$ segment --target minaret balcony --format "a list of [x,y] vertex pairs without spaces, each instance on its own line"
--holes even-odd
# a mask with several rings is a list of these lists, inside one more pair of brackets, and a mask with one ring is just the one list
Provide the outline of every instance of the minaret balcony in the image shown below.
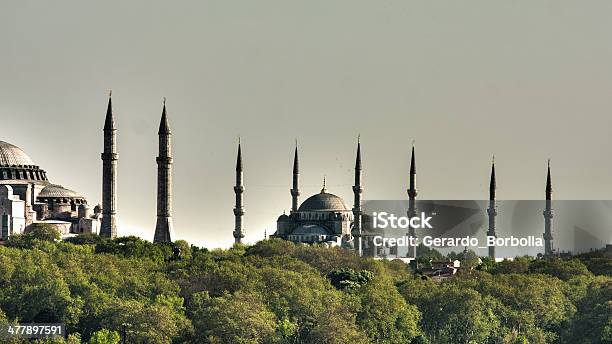
[[102,153],[101,156],[102,160],[109,160],[113,161],[118,159],[118,154],[116,153]]

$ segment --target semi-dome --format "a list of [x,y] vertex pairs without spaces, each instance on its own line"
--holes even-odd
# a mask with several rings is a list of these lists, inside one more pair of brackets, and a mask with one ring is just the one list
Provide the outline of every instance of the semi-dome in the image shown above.
[[30,166],[35,164],[31,159],[23,150],[18,147],[4,141],[0,141],[0,166]]
[[296,228],[291,234],[294,235],[329,235],[330,231],[323,227],[319,225],[313,224],[309,224],[305,225],[301,225]]
[[290,221],[290,217],[288,215],[284,214],[282,214],[282,215],[278,217],[277,222],[288,222]]
[[333,194],[323,191],[320,193],[312,196],[305,200],[300,206],[298,211],[345,211],[349,210],[347,206],[342,198]]
[[67,189],[60,185],[53,184],[49,184],[38,194],[38,198],[83,198],[77,192]]

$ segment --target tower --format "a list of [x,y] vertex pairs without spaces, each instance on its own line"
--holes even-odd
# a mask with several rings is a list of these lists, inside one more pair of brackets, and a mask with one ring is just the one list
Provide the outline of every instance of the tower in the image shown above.
[[553,255],[554,251],[553,242],[553,227],[552,220],[553,216],[552,203],[552,187],[550,169],[550,159],[548,162],[547,178],[546,187],[546,205],[543,214],[545,222],[544,234],[543,235],[545,246],[545,256]]
[[292,198],[292,206],[291,213],[295,213],[298,209],[299,195],[300,195],[299,186],[299,168],[298,151],[297,140],[294,153],[293,172],[292,188],[290,191]]
[[361,210],[363,188],[361,183],[362,173],[361,161],[360,144],[360,139],[358,136],[358,142],[356,159],[355,168],[355,182],[353,187],[354,197],[354,203],[352,211],[354,218],[354,222],[352,231],[352,235],[355,241],[355,248],[356,248],[360,257],[362,254],[362,242],[361,238],[362,234],[362,208]]
[[242,221],[244,213],[243,204],[243,194],[244,190],[243,181],[243,170],[241,154],[241,149],[240,138],[238,144],[238,149],[236,167],[236,182],[234,187],[235,197],[235,207],[233,210],[235,217],[235,229],[233,235],[235,239],[235,243],[241,243],[244,236],[242,225]]
[[[407,191],[409,197],[408,202],[408,210],[407,214],[409,218],[416,216],[416,198],[418,193],[416,185],[416,174],[415,151],[414,144],[412,147],[410,169],[409,184],[409,188]],[[412,258],[416,259],[416,247],[412,245],[408,246],[408,258]],[[408,234],[410,238],[411,237],[416,238],[416,230],[410,225]]]
[[[490,182],[489,191],[489,206],[487,210],[489,226],[487,232],[487,236],[491,236],[496,237],[496,220],[497,212],[495,200],[496,198],[496,186],[495,165],[494,158],[493,158],[491,170]],[[488,257],[495,259],[495,246],[488,246]]]
[[103,185],[102,189],[103,207],[103,211],[100,235],[104,237],[113,238],[117,236],[116,210],[117,196],[117,162],[118,158],[116,140],[116,128],[114,115],[112,109],[112,94],[109,94],[108,104],[104,128],[104,148],[101,157],[103,164]]
[[172,209],[172,155],[171,132],[167,117],[166,105],[164,100],[162,114],[158,133],[159,145],[159,153],[156,159],[157,163],[157,219],[154,237],[154,242],[171,242],[173,230]]

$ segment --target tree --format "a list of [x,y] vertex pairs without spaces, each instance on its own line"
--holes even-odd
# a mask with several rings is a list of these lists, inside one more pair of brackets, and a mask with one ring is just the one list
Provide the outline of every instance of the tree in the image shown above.
[[427,265],[430,261],[434,261],[443,259],[445,257],[440,252],[433,248],[426,246],[423,244],[419,244],[416,249],[416,253],[417,259],[420,263]]
[[505,259],[495,265],[493,270],[490,272],[495,273],[503,274],[518,273],[527,273],[532,260],[534,260],[530,257],[525,256],[523,257],[517,257],[512,260]]
[[363,270],[358,272],[352,269],[348,269],[344,268],[330,271],[327,276],[333,286],[340,290],[353,290],[358,289],[372,280],[374,276],[372,272],[367,270]]
[[218,297],[210,297],[207,292],[196,293],[192,298],[189,308],[189,314],[193,321],[195,329],[195,340],[199,343],[238,344],[252,344],[273,342],[276,334],[276,317],[265,305],[261,296],[255,292],[240,292],[233,295],[228,294]]
[[570,330],[566,333],[564,338],[566,343],[583,343],[587,344],[604,343],[608,343],[612,342],[612,282],[609,278],[597,277],[592,280],[588,285],[585,297],[580,300],[577,305],[577,312],[572,322]]
[[119,344],[121,339],[119,333],[105,329],[100,330],[95,332],[87,343],[91,344]]
[[160,299],[158,298],[153,304],[146,304],[133,300],[126,300],[118,299],[112,300],[108,308],[106,308],[100,320],[100,324],[103,328],[112,329],[117,331],[125,326],[128,340],[129,343],[168,344],[182,337],[189,337],[191,333],[191,323],[185,316],[183,310],[177,308],[179,301],[181,304],[183,299],[169,302],[167,298]]
[[421,320],[421,314],[416,306],[407,304],[405,300],[391,283],[388,277],[380,276],[376,276],[373,281],[361,287],[357,292],[360,299],[361,306],[357,313],[357,325],[368,335],[370,342],[394,344],[409,343],[420,335],[419,321]]
[[593,275],[589,271],[586,265],[577,259],[565,260],[558,258],[549,258],[547,259],[539,259],[532,262],[529,267],[529,272],[546,274],[554,276],[566,281],[574,277],[581,276],[589,276]]
[[31,248],[39,242],[55,242],[61,239],[61,235],[60,234],[53,225],[46,223],[34,223],[28,227],[27,231],[23,234],[15,234],[10,236],[6,242],[7,247],[27,248]]

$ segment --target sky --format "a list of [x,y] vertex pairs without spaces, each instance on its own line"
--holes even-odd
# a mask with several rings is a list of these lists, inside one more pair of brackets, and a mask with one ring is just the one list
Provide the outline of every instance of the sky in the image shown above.
[[320,190],[323,176],[327,176],[327,189],[350,202],[357,135],[361,135],[365,199],[406,199],[411,141],[416,145],[419,195],[420,199],[486,199],[492,154],[496,160],[498,199],[540,199],[544,196],[546,160],[550,157],[555,199],[610,199],[612,167],[612,40],[611,1],[360,1],[281,0],[241,1],[6,1],[0,4],[0,139],[22,147],[47,173],[51,181],[84,194],[92,205],[101,202],[101,170],[102,133],[108,93],[112,89],[118,132],[118,198],[119,234],[138,234],[152,241],[156,217],[156,175],[157,135],[163,97],[167,97],[168,114],[173,133],[174,165],[174,225],[176,237],[205,247],[227,247],[233,242],[234,171],[238,136],[242,139],[245,181],[245,240],[252,243],[275,230],[277,217],[291,207],[290,189],[294,141],[299,140],[302,200]]

